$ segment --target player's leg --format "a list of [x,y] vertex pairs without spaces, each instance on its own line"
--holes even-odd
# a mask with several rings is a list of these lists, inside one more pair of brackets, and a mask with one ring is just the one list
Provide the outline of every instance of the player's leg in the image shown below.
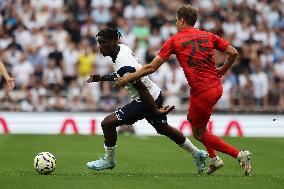
[[[200,140],[198,137],[199,135],[196,133],[201,133],[200,130],[201,128],[198,129],[199,131],[197,131],[196,127],[192,126],[193,136],[198,140],[203,143],[203,144],[207,150],[209,154],[209,166],[208,164],[207,174],[211,174],[222,167],[223,167],[224,164],[222,160],[218,157],[216,152],[214,148],[212,148],[209,144],[205,142]],[[205,126],[204,129],[206,129]]]
[[[209,133],[207,129],[203,129],[194,127],[193,128],[194,137],[202,142],[205,146],[209,146],[220,152],[226,153],[227,154],[238,160],[241,166],[244,170],[244,172],[246,176],[250,175],[251,169],[250,158],[251,160],[251,153],[248,151],[240,151],[236,148],[230,145],[220,138],[213,134]],[[207,173],[210,174],[214,172],[216,170],[224,165],[222,160],[217,156],[209,159],[209,167]]]
[[163,135],[169,138],[173,141],[183,149],[187,152],[191,154],[194,159],[194,162],[197,168],[198,174],[201,174],[204,170],[206,166],[206,160],[208,156],[207,152],[203,150],[199,150],[196,146],[194,146],[190,140],[186,137],[177,129],[171,126],[167,123],[163,123],[155,122],[152,120],[150,121],[148,120],[151,124],[156,130],[158,134]]
[[239,151],[238,149],[230,145],[220,138],[213,134],[209,133],[207,129],[205,128],[201,128],[193,126],[192,125],[193,134],[195,138],[203,143],[204,145],[209,146],[218,151],[221,152],[225,153],[235,158],[237,158]]
[[132,102],[119,109],[114,113],[108,116],[102,121],[101,125],[103,130],[105,141],[105,155],[101,158],[95,161],[88,162],[87,165],[90,168],[96,170],[110,169],[114,168],[115,164],[116,163],[114,158],[116,150],[117,133],[116,128],[117,126],[124,125],[131,125],[140,119],[144,119],[144,114],[145,104],[141,102],[137,101],[132,101]]
[[[196,139],[203,143],[203,144],[207,150],[207,151],[209,155],[209,163],[208,167],[207,174],[211,174],[220,168],[224,165],[223,161],[218,157],[216,152],[214,148],[207,144],[202,141],[200,141],[198,137],[201,132],[205,132],[201,130],[202,129],[206,129],[207,122],[209,121],[210,116],[207,118],[202,117],[200,112],[198,108],[199,102],[198,104],[198,99],[194,96],[193,95],[190,99],[190,106],[187,117],[190,123],[191,123],[193,135]],[[196,127],[196,125],[201,125],[201,129],[199,130],[195,129]],[[205,120],[203,123],[198,122],[201,120]]]
[[190,140],[186,137],[177,129],[171,126],[163,120],[163,123],[159,122],[161,123],[157,122],[160,120],[150,120],[147,118],[146,118],[150,124],[154,127],[158,134],[166,136],[178,145],[182,147],[186,147],[184,149],[191,153],[191,154],[195,155],[197,154],[199,150],[192,144]]
[[117,136],[116,127],[120,125],[120,121],[118,120],[117,115],[114,113],[110,115],[106,117],[105,117],[101,124],[102,129],[104,134],[104,136],[105,142],[104,140],[105,155],[97,160],[88,162],[87,165],[88,168],[96,170],[111,169],[115,168],[115,155]]
[[[227,154],[239,160],[243,162],[242,166],[244,169],[246,175],[251,169],[249,160],[250,158],[250,152],[242,153],[236,148],[230,145],[220,138],[208,132],[206,126],[212,113],[213,107],[221,96],[222,92],[221,86],[216,87],[211,90],[199,95],[198,98],[194,98],[191,102],[191,106],[188,117],[192,124],[192,128],[194,137],[200,141],[208,148],[208,147],[213,149]],[[209,168],[213,166],[220,168],[223,163],[217,156],[211,158],[211,162],[215,162]],[[209,174],[213,172],[208,171]],[[241,154],[246,154],[242,156]]]
[[[166,116],[158,117],[153,117],[151,116],[151,112],[147,113],[146,111],[145,119],[156,129],[157,133],[168,137],[183,149],[188,152],[192,155],[195,161],[195,163],[198,169],[198,174],[202,173],[205,168],[206,164],[207,154],[205,151],[197,149],[191,142],[188,138],[184,136],[182,132],[181,132],[177,129],[171,126],[167,123],[167,118]],[[162,95],[161,94],[155,102],[158,108],[161,108],[163,103]]]
[[116,144],[117,138],[117,134],[116,127],[120,125],[121,125],[120,119],[119,121],[116,114],[116,113],[112,113],[112,114],[104,118],[104,119],[101,123],[102,131],[103,129],[104,139],[105,140],[104,142],[105,146],[110,147],[114,147]]

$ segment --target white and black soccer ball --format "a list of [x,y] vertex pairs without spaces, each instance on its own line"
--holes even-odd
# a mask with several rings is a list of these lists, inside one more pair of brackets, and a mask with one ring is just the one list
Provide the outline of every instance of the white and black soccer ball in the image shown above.
[[53,155],[49,152],[42,152],[38,154],[37,154],[34,159],[34,167],[36,171],[40,174],[44,174],[46,175],[51,173],[55,170],[56,166],[56,159],[54,155]]

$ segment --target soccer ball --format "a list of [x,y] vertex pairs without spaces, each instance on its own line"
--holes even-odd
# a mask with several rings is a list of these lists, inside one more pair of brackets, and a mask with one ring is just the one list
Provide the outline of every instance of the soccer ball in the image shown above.
[[40,174],[42,174],[46,175],[51,173],[55,170],[56,166],[56,160],[55,156],[54,156],[49,152],[42,152],[38,154],[37,154],[34,159],[34,167],[36,171]]

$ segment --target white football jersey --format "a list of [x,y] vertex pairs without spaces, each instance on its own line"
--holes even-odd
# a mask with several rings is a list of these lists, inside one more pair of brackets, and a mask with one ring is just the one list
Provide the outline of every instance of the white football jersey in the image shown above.
[[[118,76],[122,77],[129,73],[132,73],[136,71],[142,67],[142,66],[137,59],[136,59],[134,54],[131,49],[127,46],[123,44],[119,44],[120,48],[120,50],[114,63],[113,62],[114,69]],[[154,100],[156,100],[160,94],[161,90],[157,85],[150,80],[148,76],[145,76],[141,78],[142,83],[146,86],[149,92],[152,96]],[[125,87],[128,91],[129,94],[133,100],[137,100],[141,97],[140,96],[137,90],[129,83]]]

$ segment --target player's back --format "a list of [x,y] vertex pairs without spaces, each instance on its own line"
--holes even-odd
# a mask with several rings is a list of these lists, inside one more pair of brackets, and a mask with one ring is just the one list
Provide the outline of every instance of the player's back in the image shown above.
[[204,91],[221,84],[220,78],[219,77],[215,66],[215,62],[213,58],[214,52],[213,50],[216,49],[222,51],[226,49],[229,43],[221,38],[209,32],[199,30],[193,27],[189,27],[180,31],[172,37],[172,42],[174,47],[174,51],[179,63],[183,69],[186,77],[191,88],[191,94],[197,94],[200,92]]

